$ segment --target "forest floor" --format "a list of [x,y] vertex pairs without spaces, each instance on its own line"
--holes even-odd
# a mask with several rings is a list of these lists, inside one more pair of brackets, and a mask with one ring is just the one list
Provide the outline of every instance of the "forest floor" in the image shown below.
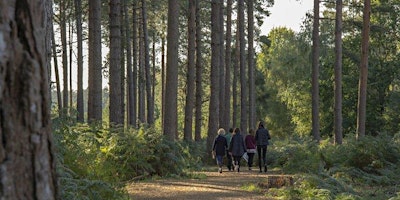
[[244,168],[239,172],[228,171],[225,167],[223,173],[217,172],[217,168],[211,168],[206,171],[194,172],[192,173],[201,175],[202,178],[197,179],[183,178],[170,178],[155,180],[148,180],[130,183],[126,188],[131,199],[140,200],[157,200],[161,199],[166,200],[190,200],[203,199],[212,200],[227,199],[231,200],[267,199],[263,194],[266,190],[255,190],[251,191],[245,186],[256,185],[263,182],[272,174],[276,175],[278,171],[271,171],[260,173],[257,168],[250,171],[245,166],[240,168]]

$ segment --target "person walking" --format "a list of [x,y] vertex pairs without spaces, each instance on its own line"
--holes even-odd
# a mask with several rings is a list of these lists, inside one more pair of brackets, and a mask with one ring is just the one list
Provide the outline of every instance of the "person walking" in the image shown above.
[[215,155],[215,158],[217,162],[218,168],[219,166],[218,171],[220,173],[222,173],[223,158],[225,155],[227,147],[228,147],[226,138],[224,137],[225,131],[222,127],[218,130],[218,134],[214,141],[213,148],[213,155]]
[[271,138],[268,130],[265,126],[264,128],[264,123],[260,121],[256,133],[255,137],[257,148],[257,149],[259,164],[260,174],[262,171],[262,166],[264,166],[264,172],[267,172],[267,167],[266,158],[267,146],[269,145],[269,141]]
[[240,172],[240,160],[246,150],[245,144],[239,128],[235,128],[234,133],[231,140],[229,147],[229,154],[233,156],[235,171]]
[[247,151],[248,159],[247,165],[248,163],[248,169],[251,170],[252,170],[253,160],[255,154],[257,150],[256,149],[256,142],[254,134],[254,130],[250,128],[248,136],[246,134],[245,141]]
[[227,141],[228,145],[228,147],[226,151],[227,155],[227,167],[229,171],[233,170],[232,157],[229,153],[229,149],[231,140],[232,138],[233,128],[230,128],[228,132],[227,131],[225,135],[224,135]]

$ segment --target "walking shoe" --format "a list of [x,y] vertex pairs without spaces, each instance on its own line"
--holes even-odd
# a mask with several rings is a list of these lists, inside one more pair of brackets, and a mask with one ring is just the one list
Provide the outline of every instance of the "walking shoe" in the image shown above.
[[222,168],[220,167],[218,171],[220,173],[222,173]]
[[267,166],[265,164],[264,168],[264,172],[267,172]]
[[252,169],[253,168],[249,167],[249,171],[252,171]]

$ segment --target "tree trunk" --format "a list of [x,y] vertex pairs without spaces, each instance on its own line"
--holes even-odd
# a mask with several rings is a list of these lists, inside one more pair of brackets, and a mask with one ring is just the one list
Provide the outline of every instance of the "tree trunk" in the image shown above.
[[211,4],[211,48],[211,61],[210,84],[210,96],[209,113],[209,117],[207,137],[207,152],[211,154],[211,150],[214,139],[218,129],[219,115],[219,81],[218,79],[220,71],[219,72],[220,65],[219,67],[220,61],[220,31],[221,31],[219,15],[221,3],[221,0],[214,0]]
[[102,49],[101,40],[101,1],[95,0],[89,0],[89,74],[89,84],[88,107],[88,122],[101,122],[102,118],[102,58],[101,47]]
[[240,35],[238,30],[236,30],[236,34],[235,51],[235,60],[233,68],[233,72],[232,91],[232,106],[233,110],[232,115],[232,128],[234,128],[238,126],[238,122],[237,120],[239,116],[238,107],[238,84],[239,74],[240,50]]
[[[45,12],[44,19],[46,23],[46,28],[44,29],[45,33],[45,48],[46,54],[45,52],[46,59],[46,63],[49,80],[49,84],[48,86],[50,91],[52,90],[51,74],[51,66],[52,52],[52,48],[53,20],[53,2],[50,0],[45,0]],[[49,100],[50,106],[53,102],[52,101],[52,93],[50,92],[50,102]]]
[[77,60],[78,64],[77,73],[77,81],[78,79],[77,86],[77,119],[80,123],[84,121],[84,107],[83,86],[83,47],[82,40],[83,42],[82,31],[82,4],[81,0],[75,0],[75,12],[76,16],[77,40],[78,56]]
[[320,134],[319,127],[320,129],[319,120],[319,0],[314,0],[314,14],[313,21],[312,44],[312,131],[314,139],[314,140],[319,142],[320,138]]
[[[162,101],[161,105],[162,109],[161,116],[162,122],[164,122],[165,108],[165,79],[166,71],[165,54],[165,33],[163,33],[162,38],[161,44],[162,48],[161,57],[161,90]],[[164,131],[164,128],[163,129]]]
[[146,109],[145,104],[145,80],[144,51],[143,30],[143,29],[139,22],[139,35],[138,42],[139,48],[138,59],[139,63],[138,67],[138,115],[139,123],[142,124],[146,122],[146,117],[145,113]]
[[245,54],[245,45],[244,24],[244,0],[239,0],[238,3],[238,22],[240,49],[240,62],[239,60],[240,68],[240,76],[241,94],[240,96],[241,100],[241,104],[240,109],[241,107],[240,122],[240,129],[245,133],[248,127],[248,103],[247,98],[248,100],[247,91],[247,79],[246,75]]
[[61,2],[60,16],[61,20],[60,22],[61,32],[62,51],[62,55],[63,75],[63,105],[64,109],[61,111],[65,116],[68,112],[68,62],[67,47],[67,43],[66,16],[66,11],[67,7],[65,4],[68,2],[65,1]]
[[334,93],[335,98],[334,107],[334,121],[335,143],[337,144],[342,144],[343,135],[342,130],[342,124],[343,120],[342,115],[342,26],[342,12],[343,4],[342,0],[337,0],[336,3],[335,38],[335,86],[334,90],[335,94]]
[[151,77],[151,72],[149,53],[150,55],[149,45],[149,41],[147,25],[146,0],[142,0],[142,15],[143,29],[143,33],[144,39],[143,37],[144,43],[144,63],[146,78],[146,93],[147,113],[147,123],[151,125],[152,124],[154,123],[154,104],[152,96]]
[[178,62],[179,22],[179,4],[178,0],[168,0],[168,16],[167,51],[167,60],[166,83],[166,89],[165,93],[168,94],[168,98],[165,98],[165,109],[163,125],[164,131],[163,133],[168,139],[173,140],[177,135],[177,98],[178,76]]
[[120,98],[121,100],[121,118],[122,124],[125,124],[125,93],[126,89],[125,88],[126,78],[125,73],[126,75],[126,63],[125,58],[126,58],[125,54],[126,44],[126,38],[125,33],[126,35],[126,29],[124,21],[124,17],[125,17],[123,9],[126,7],[125,2],[125,0],[120,0],[120,30],[121,34],[120,41],[121,46],[120,47],[120,63],[121,69],[119,75],[120,73],[121,86],[120,84],[121,90]]
[[52,32],[52,36],[51,34],[52,40],[52,50],[54,66],[54,70],[56,81],[56,86],[58,109],[59,117],[63,116],[62,115],[63,106],[62,105],[61,87],[61,83],[60,81],[58,65],[57,52],[55,40],[54,27],[51,28]]
[[44,0],[19,1],[11,0],[0,0],[0,11],[1,15],[0,26],[0,70],[0,153],[0,199],[25,199],[29,200],[40,199],[52,200],[57,199],[57,187],[56,170],[53,140],[51,132],[51,124],[48,71],[45,54],[46,50],[45,31]]
[[368,69],[368,56],[370,24],[371,2],[370,0],[364,0],[363,19],[362,39],[361,48],[361,61],[360,66],[359,89],[358,99],[357,126],[357,139],[365,136],[366,112],[367,87]]
[[189,11],[188,22],[188,54],[187,77],[186,100],[185,108],[185,112],[184,135],[184,139],[187,141],[192,141],[192,129],[193,115],[195,88],[195,45],[196,40],[195,39],[195,30],[196,26],[195,22],[196,6],[194,0],[188,0]]
[[201,27],[200,4],[199,6],[200,0],[195,0],[196,14],[196,62],[195,66],[196,70],[196,75],[195,82],[196,80],[195,105],[195,141],[199,142],[201,140],[202,118],[202,98],[203,94],[202,81],[202,53],[201,55],[202,47],[202,40]]
[[122,117],[123,113],[121,109],[122,108],[121,103],[122,103],[121,98],[121,73],[120,50],[121,46],[120,41],[121,34],[120,27],[120,0],[110,0],[110,15],[109,13],[110,21],[110,49],[109,82],[110,99],[109,112],[109,120],[110,124],[112,123],[119,124],[123,124]]
[[[69,112],[71,112],[73,107],[73,99],[72,78],[73,55],[73,49],[72,45],[73,41],[73,34],[72,19],[70,16],[68,19],[68,32],[69,40],[68,38],[69,56],[69,89],[70,87],[69,94],[69,108],[70,108]],[[70,6],[68,3],[68,9]],[[72,11],[70,11],[68,12],[72,13]],[[71,2],[67,2],[69,3]]]
[[223,111],[224,115],[224,123],[222,127],[227,131],[230,127],[230,123],[231,101],[231,84],[232,86],[231,77],[231,70],[232,64],[231,57],[232,29],[231,31],[232,21],[232,0],[228,0],[227,2],[226,11],[227,18],[226,25],[226,37],[225,58],[225,90],[224,88],[225,94],[225,98],[223,102],[225,104],[224,106],[225,110]]
[[226,122],[224,118],[225,114],[225,101],[224,103],[225,97],[225,69],[224,48],[224,10],[223,12],[224,6],[224,1],[221,1],[219,8],[219,25],[218,25],[220,28],[219,33],[218,33],[220,38],[219,39],[218,48],[220,52],[219,53],[219,65],[218,63],[219,69],[219,73],[218,77],[219,83],[219,122],[218,127],[224,127]]
[[124,15],[124,20],[126,35],[126,47],[127,67],[127,72],[126,70],[127,76],[127,117],[128,125],[135,126],[133,105],[134,95],[133,91],[134,91],[133,87],[132,56],[132,51],[131,38],[130,34],[131,32],[129,20],[129,15],[127,7],[128,5],[128,0],[124,0],[125,7],[124,5],[123,9]]
[[248,18],[248,66],[249,98],[249,128],[255,130],[256,128],[256,115],[255,88],[255,80],[254,73],[255,75],[254,56],[255,58],[254,49],[254,19],[253,10],[254,6],[253,4],[253,0],[247,0]]
[[131,105],[130,104],[132,113],[131,118],[132,125],[136,128],[137,128],[137,112],[138,88],[137,90],[138,82],[137,76],[138,70],[137,68],[138,64],[138,52],[137,54],[138,48],[138,42],[137,31],[138,27],[136,7],[137,7],[136,1],[133,1],[132,16],[133,20],[132,33],[132,47],[133,45],[132,52],[133,56],[132,83],[132,88],[133,88],[131,96],[132,100]]

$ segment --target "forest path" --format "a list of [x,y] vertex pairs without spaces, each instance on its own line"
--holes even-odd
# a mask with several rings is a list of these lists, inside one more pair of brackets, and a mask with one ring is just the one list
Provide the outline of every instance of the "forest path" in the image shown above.
[[165,179],[144,181],[131,183],[126,186],[126,188],[131,198],[137,200],[161,200],[195,200],[200,199],[211,200],[230,199],[228,200],[255,199],[268,199],[261,193],[256,191],[252,192],[246,191],[241,187],[251,184],[256,184],[265,181],[269,175],[276,174],[276,172],[259,173],[258,169],[250,171],[245,167],[241,167],[243,168],[241,172],[228,171],[224,169],[223,173],[218,173],[216,168],[208,171],[194,172],[206,175],[206,178],[196,179]]

